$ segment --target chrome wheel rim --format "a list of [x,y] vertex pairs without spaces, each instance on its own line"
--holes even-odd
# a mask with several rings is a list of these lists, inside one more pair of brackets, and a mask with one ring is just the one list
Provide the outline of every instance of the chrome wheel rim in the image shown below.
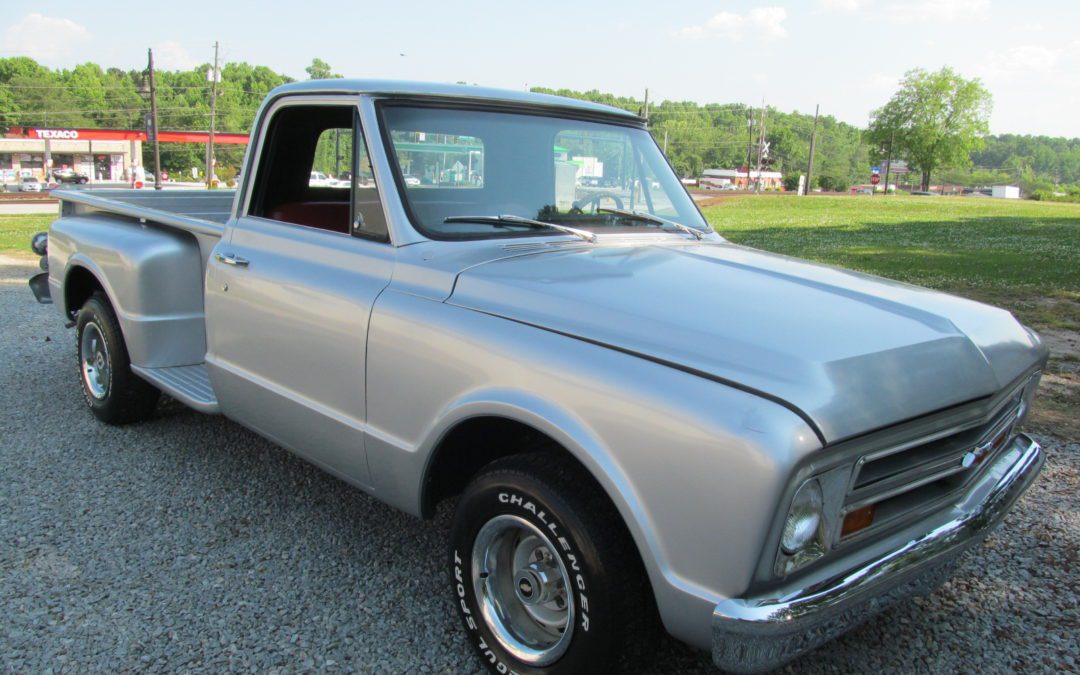
[[575,609],[569,575],[553,544],[538,527],[518,516],[500,515],[489,520],[479,531],[474,543],[471,562],[472,578],[478,606],[486,623],[501,646],[522,662],[538,667],[552,664],[567,651],[573,632]]
[[97,400],[102,400],[107,396],[111,379],[111,363],[105,341],[98,326],[93,322],[89,322],[84,326],[81,337],[79,349],[83,381],[87,391]]

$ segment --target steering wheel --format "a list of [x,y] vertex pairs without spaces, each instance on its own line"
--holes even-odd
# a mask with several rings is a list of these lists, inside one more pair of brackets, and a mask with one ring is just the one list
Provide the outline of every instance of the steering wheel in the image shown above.
[[583,214],[585,207],[591,206],[591,212],[596,214],[604,198],[611,199],[615,204],[616,208],[623,210],[624,206],[622,199],[617,195],[605,193],[596,193],[578,201],[573,202],[570,213],[578,215]]

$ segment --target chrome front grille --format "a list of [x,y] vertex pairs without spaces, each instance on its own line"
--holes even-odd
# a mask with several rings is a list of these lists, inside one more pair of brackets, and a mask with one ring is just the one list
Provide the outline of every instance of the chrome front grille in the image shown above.
[[855,538],[880,529],[907,517],[912,517],[940,506],[950,498],[959,494],[993,455],[1008,443],[1014,433],[1017,420],[1023,417],[1025,403],[1021,393],[1017,393],[989,421],[961,431],[950,430],[927,436],[883,450],[869,452],[859,457],[854,466],[844,499],[841,520],[850,512],[873,506],[873,524],[846,537],[841,533],[837,534],[839,541]]

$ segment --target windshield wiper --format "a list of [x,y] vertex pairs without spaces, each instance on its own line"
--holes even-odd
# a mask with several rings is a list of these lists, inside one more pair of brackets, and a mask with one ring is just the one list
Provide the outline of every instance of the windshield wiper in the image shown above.
[[632,219],[636,219],[641,221],[654,223],[660,225],[669,225],[681,231],[692,235],[698,240],[702,240],[707,234],[698,229],[690,227],[681,223],[650,214],[635,211],[613,208],[607,208],[601,207],[596,211],[615,214]]
[[443,219],[443,223],[457,223],[461,222],[486,223],[497,225],[519,225],[534,228],[547,228],[574,235],[593,244],[597,241],[597,237],[594,233],[584,230],[548,222],[530,219],[508,214],[504,214],[496,216],[481,215],[473,216],[450,216]]

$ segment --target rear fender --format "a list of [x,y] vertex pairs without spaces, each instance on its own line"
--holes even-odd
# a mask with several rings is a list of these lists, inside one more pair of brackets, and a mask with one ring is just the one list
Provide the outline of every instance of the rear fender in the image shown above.
[[203,301],[203,265],[198,241],[188,233],[157,227],[125,218],[100,215],[62,217],[51,226],[49,240],[50,290],[66,316],[79,308],[67,306],[65,288],[73,269],[83,268],[90,272],[102,287],[118,317],[132,363],[137,366],[151,368],[194,364],[204,362],[206,347]]

